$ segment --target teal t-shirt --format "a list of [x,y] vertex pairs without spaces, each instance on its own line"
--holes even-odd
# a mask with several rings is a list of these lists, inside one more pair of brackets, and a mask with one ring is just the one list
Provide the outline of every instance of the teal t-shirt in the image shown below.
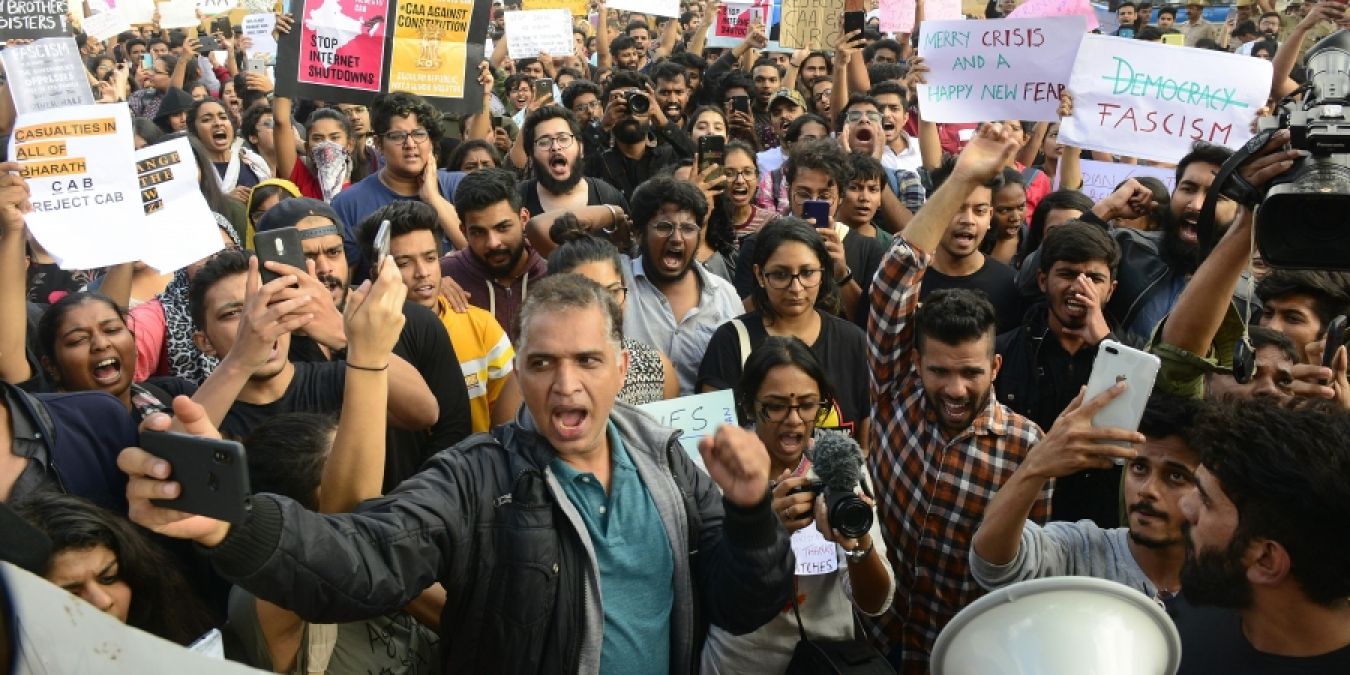
[[674,563],[671,547],[657,509],[628,454],[615,426],[611,423],[608,428],[612,461],[610,490],[608,494],[593,474],[579,472],[558,458],[550,464],[565,492],[584,520],[598,560],[604,617],[604,631],[600,667],[601,675],[664,674],[669,672]]

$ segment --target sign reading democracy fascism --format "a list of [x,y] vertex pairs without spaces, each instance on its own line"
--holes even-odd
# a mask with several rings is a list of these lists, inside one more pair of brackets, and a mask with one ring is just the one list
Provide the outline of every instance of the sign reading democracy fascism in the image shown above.
[[1270,61],[1214,51],[1191,49],[1122,38],[1090,34],[1084,37],[1075,62],[1069,86],[1074,95],[1074,115],[1061,123],[1060,144],[1171,163],[1185,155],[1196,140],[1236,148],[1251,137],[1251,123],[1268,96],[1272,72]]
[[925,120],[950,123],[979,122],[994,119],[1012,119],[1036,121],[1056,121],[1061,95],[1069,81],[1076,51],[1086,28],[1083,18],[1074,16],[1044,19],[1008,19],[973,21],[924,21],[920,26],[920,52],[931,69],[926,84],[916,85],[917,100]]

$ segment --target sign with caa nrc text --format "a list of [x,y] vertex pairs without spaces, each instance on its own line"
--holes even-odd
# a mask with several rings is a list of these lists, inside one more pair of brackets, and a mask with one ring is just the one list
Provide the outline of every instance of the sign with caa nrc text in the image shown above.
[[1037,121],[1056,121],[1061,94],[1068,84],[1078,46],[1086,30],[1086,23],[1081,16],[1054,18],[921,22],[919,52],[931,69],[926,84],[917,84],[917,98],[924,120],[955,123],[1013,119]]
[[1060,144],[1164,162],[1175,162],[1189,151],[1196,140],[1237,148],[1251,136],[1250,124],[1268,96],[1272,74],[1271,62],[1244,56],[1101,35],[1086,35],[1078,52],[1070,84],[1074,97],[1074,114],[1060,126]]

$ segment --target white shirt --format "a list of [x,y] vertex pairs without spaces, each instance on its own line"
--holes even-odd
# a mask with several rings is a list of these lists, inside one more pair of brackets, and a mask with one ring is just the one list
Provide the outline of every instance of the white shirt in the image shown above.
[[761,173],[769,173],[778,170],[786,162],[780,146],[769,149],[758,153],[757,158],[758,168]]
[[917,139],[904,135],[907,144],[904,150],[898,153],[888,144],[884,149],[881,161],[883,167],[891,171],[903,169],[917,173],[922,165],[922,160]]

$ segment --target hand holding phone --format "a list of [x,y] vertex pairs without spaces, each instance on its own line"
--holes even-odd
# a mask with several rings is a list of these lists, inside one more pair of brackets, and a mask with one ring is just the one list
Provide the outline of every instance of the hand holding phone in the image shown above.
[[1346,315],[1338,315],[1329,322],[1325,335],[1325,342],[1321,361],[1323,367],[1331,368],[1336,354],[1340,347],[1347,343],[1347,328],[1348,320]]
[[307,270],[306,259],[302,249],[300,233],[295,226],[255,233],[254,245],[259,261],[262,282],[265,284],[278,278],[279,274],[266,268],[266,262],[273,261],[283,263],[301,270]]
[[[724,157],[725,139],[721,136],[709,134],[699,138],[697,146],[698,154],[697,176],[701,177],[710,167],[715,165],[721,167],[724,163]],[[708,177],[708,181],[713,181],[725,174],[720,168],[717,172]]]
[[1126,382],[1126,391],[1108,403],[1092,416],[1093,428],[1112,428],[1133,431],[1137,430],[1152,390],[1161,362],[1157,356],[1132,348],[1107,338],[1099,344],[1098,351],[1086,388],[1084,401],[1092,401],[1119,382]]
[[803,218],[809,221],[814,220],[813,227],[819,229],[828,229],[833,227],[830,217],[830,205],[828,201],[812,199],[804,201],[802,205],[802,214]]
[[375,258],[372,262],[372,280],[377,279],[390,250],[391,224],[389,220],[385,219],[381,223],[375,237],[373,244]]
[[150,499],[151,503],[157,506],[205,516],[235,524],[242,522],[250,509],[250,489],[245,449],[237,442],[178,433],[146,430],[141,433],[141,447],[148,452],[169,462],[171,469],[168,479],[178,483],[180,488],[179,496],[172,499]]

